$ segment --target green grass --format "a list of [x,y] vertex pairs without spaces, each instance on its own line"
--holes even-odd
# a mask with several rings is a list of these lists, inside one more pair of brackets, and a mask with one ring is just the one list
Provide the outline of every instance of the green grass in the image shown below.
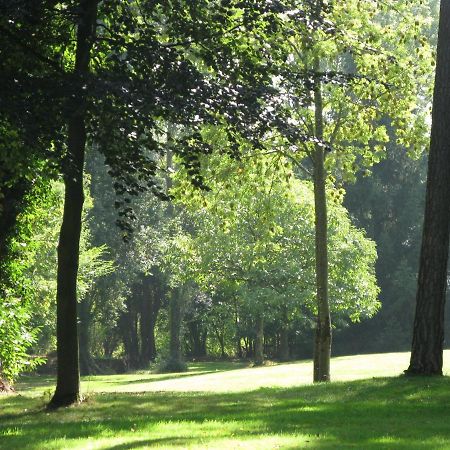
[[329,384],[311,385],[311,362],[305,362],[250,368],[242,364],[224,363],[191,364],[189,373],[168,375],[143,372],[114,376],[98,376],[83,379],[83,388],[87,395],[87,401],[80,405],[53,412],[43,410],[55,380],[42,377],[26,377],[17,386],[19,395],[0,396],[0,449],[111,449],[180,448],[267,449],[274,448],[429,449],[450,448],[450,379],[446,377],[428,379],[395,377],[407,366],[408,354],[387,354],[334,358],[331,371],[337,381]]

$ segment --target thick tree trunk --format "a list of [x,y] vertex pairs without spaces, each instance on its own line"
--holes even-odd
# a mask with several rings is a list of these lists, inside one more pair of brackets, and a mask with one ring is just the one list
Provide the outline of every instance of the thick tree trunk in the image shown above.
[[79,5],[80,17],[77,34],[77,44],[75,64],[75,74],[77,78],[77,91],[71,105],[71,115],[68,121],[68,147],[63,169],[64,174],[65,194],[64,209],[58,248],[57,293],[57,384],[55,394],[48,405],[53,408],[70,405],[80,400],[79,379],[79,358],[77,324],[77,281],[82,210],[84,198],[83,189],[83,170],[86,140],[84,84],[83,79],[89,72],[90,52],[95,35],[97,7],[97,1],[91,0],[81,0]]
[[441,1],[436,73],[433,103],[431,140],[429,158],[424,222],[417,291],[415,316],[410,364],[405,374],[414,375],[442,375],[444,331],[444,312],[446,292],[450,213],[449,205],[450,195],[450,67],[450,1]]
[[[331,323],[328,293],[328,259],[327,236],[327,214],[326,191],[326,179],[324,147],[320,143],[315,146],[314,163],[314,175],[315,219],[315,253],[316,265],[317,316],[314,355],[314,382],[330,381],[331,334]],[[323,106],[320,80],[316,81],[314,93],[315,111],[315,133],[318,140],[323,140]],[[319,71],[319,61],[315,62],[315,72]]]
[[69,145],[72,154],[71,169],[66,169],[65,180],[65,203],[58,250],[57,292],[57,388],[49,406],[56,407],[69,405],[79,400],[79,358],[77,324],[77,295],[76,291],[77,283],[79,244],[81,229],[81,217],[83,205],[83,182],[82,178],[85,135],[84,124],[72,118],[69,128]]
[[146,367],[149,363],[155,359],[156,355],[155,328],[158,315],[161,305],[161,297],[155,284],[159,281],[154,276],[146,276],[143,280],[143,284],[140,317],[140,328],[141,342],[140,361],[142,367]]
[[255,350],[255,365],[262,365],[264,362],[264,322],[263,315],[259,314],[256,318],[256,327]]

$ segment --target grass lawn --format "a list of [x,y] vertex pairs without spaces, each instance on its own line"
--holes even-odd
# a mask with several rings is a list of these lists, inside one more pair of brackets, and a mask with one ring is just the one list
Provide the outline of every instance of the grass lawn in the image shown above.
[[[54,385],[54,379],[42,377],[24,377],[17,386],[19,395],[0,395],[0,449],[143,449],[151,447],[178,448],[268,449],[272,448],[387,449],[431,449],[450,448],[450,378],[412,378],[395,377],[407,366],[408,353],[333,358],[332,365],[333,384],[311,385],[311,361],[252,368],[236,363],[207,363],[191,364],[189,373],[171,375],[153,374],[149,372],[84,378],[82,385],[87,398],[83,404],[49,413],[44,408]],[[450,362],[450,351],[445,356]]]

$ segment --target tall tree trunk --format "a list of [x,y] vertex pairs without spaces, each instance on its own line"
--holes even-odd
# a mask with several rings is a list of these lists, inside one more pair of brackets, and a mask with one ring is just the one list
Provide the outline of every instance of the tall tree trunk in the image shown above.
[[155,330],[156,323],[161,303],[161,297],[156,286],[158,282],[157,278],[153,276],[145,276],[143,280],[142,293],[142,298],[140,304],[141,309],[140,314],[140,333],[141,337],[140,360],[141,366],[146,367],[149,363],[155,359],[156,355]]
[[[326,172],[324,162],[325,157],[323,145],[319,142],[315,147],[314,160],[314,175],[315,219],[315,244],[317,308],[317,318],[314,351],[314,382],[330,381],[331,334],[331,323],[328,293],[328,259],[327,236],[327,214],[326,191]],[[315,135],[318,140],[323,141],[323,105],[321,87],[321,82],[316,78],[314,92],[315,114]],[[314,71],[318,74],[320,67],[318,58],[315,63]]]
[[256,318],[256,327],[255,350],[255,365],[262,365],[264,361],[264,320],[262,314],[258,314]]
[[450,196],[450,32],[450,1],[441,1],[436,70],[433,104],[431,138],[429,158],[424,222],[420,260],[416,306],[410,364],[405,374],[416,375],[442,375],[444,331],[444,310],[446,293],[450,214],[449,204]]
[[77,280],[79,257],[79,246],[81,230],[81,221],[84,198],[83,189],[83,172],[86,138],[86,128],[85,124],[86,104],[84,89],[85,79],[89,72],[90,54],[96,31],[97,0],[80,0],[79,5],[79,20],[77,34],[77,46],[75,60],[75,74],[77,87],[71,106],[71,112],[68,122],[68,140],[67,155],[63,164],[63,169],[65,192],[64,209],[58,248],[57,293],[57,384],[55,393],[48,406],[53,408],[72,404],[80,400],[79,379],[79,358],[77,324]]

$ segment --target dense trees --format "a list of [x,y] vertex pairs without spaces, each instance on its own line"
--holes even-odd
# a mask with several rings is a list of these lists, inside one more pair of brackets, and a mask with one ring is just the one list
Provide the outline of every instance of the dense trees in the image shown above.
[[[386,146],[418,156],[425,136],[430,54],[429,42],[422,35],[427,6],[400,1],[391,9],[388,4],[352,0],[344,3],[297,1],[273,2],[246,1],[154,2],[44,1],[37,5],[26,0],[1,4],[2,82],[0,116],[0,224],[0,298],[5,307],[0,312],[0,324],[9,313],[18,317],[11,328],[1,327],[5,342],[22,335],[23,344],[14,364],[10,345],[0,355],[4,376],[13,378],[26,358],[25,347],[34,341],[25,327],[29,314],[17,287],[25,272],[36,269],[37,280],[48,280],[57,297],[58,383],[51,405],[57,407],[79,400],[79,339],[82,371],[90,374],[105,366],[93,357],[123,358],[126,368],[145,367],[159,356],[161,369],[182,369],[184,355],[246,355],[261,365],[266,355],[283,359],[300,354],[299,343],[308,341],[315,321],[314,381],[330,380],[331,316],[337,329],[374,314],[378,307],[374,267],[376,256],[374,243],[352,224],[343,204],[344,185],[385,158]],[[50,182],[58,177],[65,186],[56,278],[50,262],[30,258],[29,264],[16,264],[23,256],[20,247],[43,234],[54,244],[59,222],[54,214],[45,229],[43,204],[50,201],[60,213],[60,184]],[[33,345],[36,351],[53,349],[52,302],[39,314],[29,316],[48,336]],[[380,205],[362,204],[354,195],[348,201],[356,219],[375,212]],[[370,186],[378,196],[387,184]],[[371,236],[384,240],[379,230]]]
[[[391,138],[412,151],[422,149],[425,129],[423,98],[427,96],[429,73],[427,63],[430,57],[430,48],[426,39],[419,39],[423,26],[422,21],[427,9],[420,5],[415,5],[413,14],[408,2],[397,2],[394,9],[386,5],[375,5],[369,2],[350,1],[334,4],[318,1],[305,3],[303,11],[307,20],[297,22],[286,40],[286,66],[281,80],[291,105],[289,123],[302,133],[282,130],[283,139],[289,143],[285,147],[300,167],[303,175],[308,174],[314,182],[315,195],[316,283],[318,311],[316,332],[314,377],[317,382],[330,380],[329,365],[332,329],[328,293],[327,205],[325,191],[328,183],[339,187],[355,177],[359,170],[367,170],[384,157],[386,144]],[[388,126],[395,128],[395,133],[388,133]],[[308,74],[307,82],[298,74]]]
[[376,272],[380,293],[381,310],[374,319],[336,334],[335,349],[338,353],[346,352],[357,353],[364,352],[405,351],[410,348],[414,313],[414,298],[417,281],[416,279],[420,249],[421,225],[426,178],[426,156],[422,155],[418,160],[410,158],[401,147],[390,144],[387,149],[387,158],[373,168],[371,176],[358,176],[357,183],[346,186],[346,194],[344,203],[356,225],[366,230],[369,237],[377,243],[378,259],[376,265]]
[[[61,103],[56,102],[54,132],[58,136],[56,160],[66,185],[66,205],[59,246],[58,297],[58,340],[61,371],[58,377],[58,389],[52,402],[55,406],[75,401],[78,396],[78,365],[76,325],[76,283],[78,259],[78,244],[81,227],[81,212],[83,200],[82,178],[85,146],[88,135],[105,155],[112,174],[117,179],[115,190],[126,198],[117,204],[121,217],[120,224],[126,232],[131,231],[129,221],[135,217],[128,204],[131,196],[150,188],[158,195],[162,195],[154,179],[157,168],[151,154],[164,151],[157,136],[160,116],[188,127],[176,147],[196,179],[196,154],[208,150],[197,131],[201,122],[216,120],[215,115],[225,110],[232,99],[246,94],[246,90],[235,91],[227,73],[224,82],[213,84],[205,72],[199,71],[194,62],[201,54],[195,55],[195,43],[209,38],[226,51],[231,47],[216,30],[219,23],[221,28],[234,25],[236,18],[226,7],[213,8],[204,3],[184,9],[181,4],[175,14],[164,4],[126,4],[119,2],[104,4],[88,1],[65,4],[46,2],[39,6],[37,16],[30,20],[27,2],[19,5],[25,21],[32,22],[31,31],[14,18],[15,8],[7,9],[4,27],[7,38],[18,40],[19,46],[31,51],[43,64],[42,75],[47,77],[56,70],[65,89],[59,96]],[[33,28],[45,27],[49,37],[58,27],[65,31],[54,40],[33,32]],[[252,79],[259,72],[256,89],[270,76],[253,64]],[[232,104],[250,105],[256,113],[259,105],[249,99],[244,103],[239,101]],[[203,16],[207,25],[200,30],[194,24]],[[219,61],[232,64],[239,60],[234,55]],[[30,71],[31,77],[42,74],[33,67]],[[42,95],[49,99],[54,91],[44,91]],[[191,46],[191,55],[187,59],[184,49]],[[13,85],[17,81],[11,73],[8,81]],[[70,31],[76,24],[76,39]],[[238,49],[249,49],[248,43]],[[39,52],[33,47],[39,42]],[[214,11],[215,21],[209,19]],[[210,65],[215,63],[209,56]]]
[[[197,230],[192,247],[191,266],[199,258],[200,265],[191,276],[196,277],[201,285],[212,293],[224,284],[242,301],[255,323],[257,351],[261,349],[264,320],[276,317],[289,328],[288,317],[300,314],[304,311],[317,312],[317,306],[312,300],[314,291],[313,202],[310,186],[292,178],[292,168],[285,158],[276,155],[272,157],[250,158],[243,163],[212,160],[208,172],[204,175],[215,194],[203,194],[196,201],[194,193],[189,195],[190,203],[195,205]],[[334,191],[330,189],[327,195],[334,198],[330,212],[329,224],[331,261],[330,272],[331,307],[338,317],[349,316],[355,320],[361,315],[372,315],[376,309],[376,289],[372,271],[375,253],[370,243],[348,224]],[[262,354],[256,354],[256,359],[262,363]],[[348,246],[343,239],[352,243]]]

